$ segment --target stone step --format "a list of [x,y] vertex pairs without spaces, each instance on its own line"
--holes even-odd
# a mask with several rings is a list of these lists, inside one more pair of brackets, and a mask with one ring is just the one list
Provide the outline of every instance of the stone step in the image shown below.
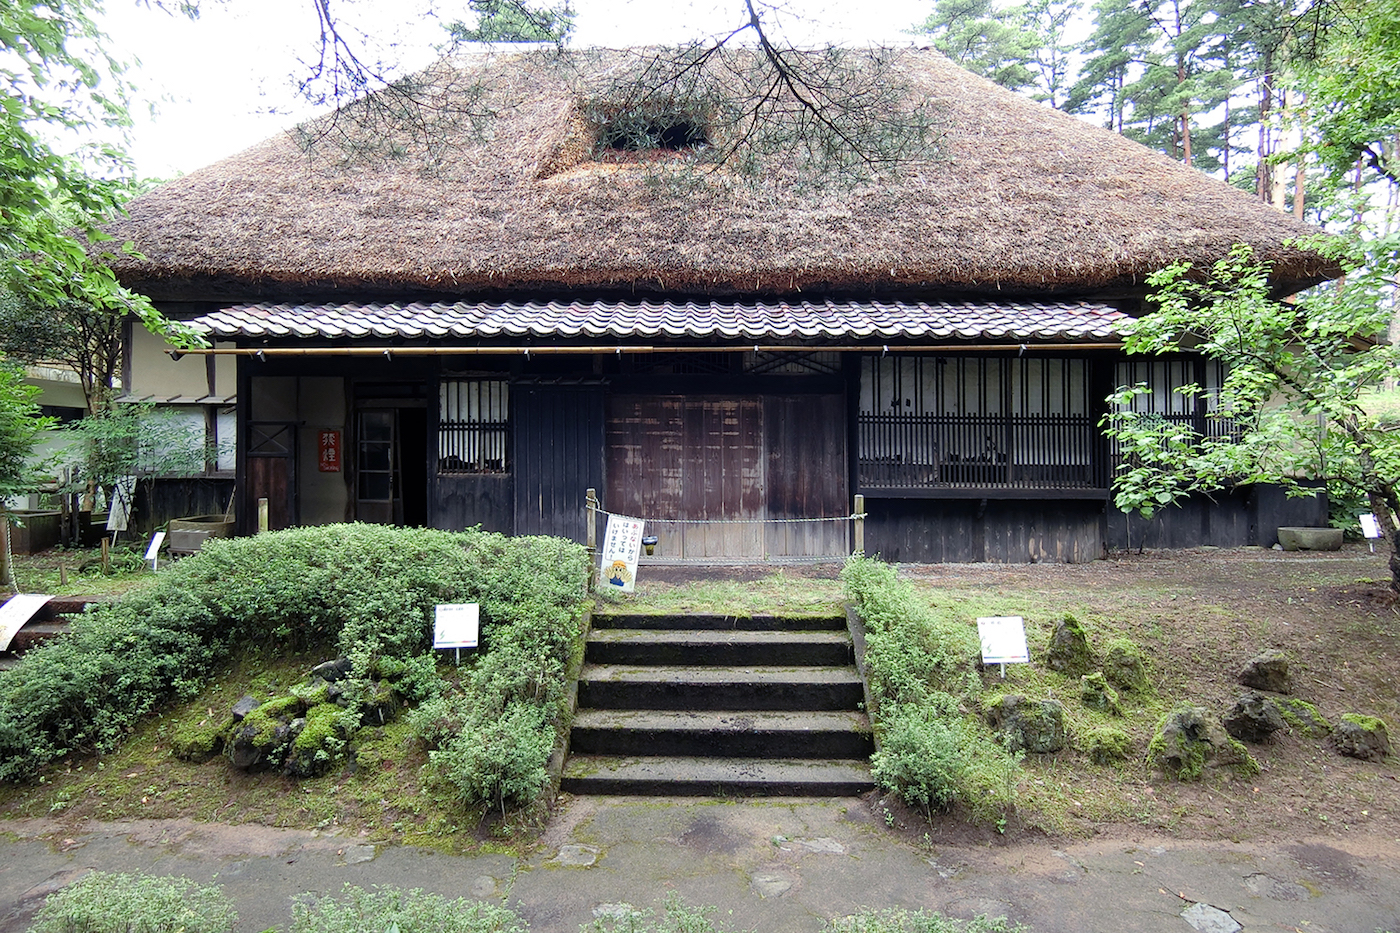
[[585,663],[579,679],[578,707],[584,709],[719,710],[855,710],[863,701],[862,682],[854,667],[724,666],[707,667],[606,665]]
[[847,625],[844,616],[830,614],[815,616],[792,616],[763,614],[751,616],[742,616],[713,613],[648,614],[623,612],[594,611],[591,624],[594,629],[631,628],[636,629],[721,630],[746,631],[846,631]]
[[560,789],[573,793],[592,794],[755,796],[855,796],[874,788],[867,761],[843,760],[670,757],[663,756],[629,757],[573,755],[564,767]]
[[31,622],[22,627],[13,637],[9,646],[9,653],[19,654],[32,649],[67,632],[70,627],[66,620],[45,622]]
[[593,630],[589,636],[585,657],[590,662],[602,664],[717,665],[779,665],[830,666],[852,664],[854,656],[850,638],[845,631],[767,631],[663,630],[610,628]]
[[868,716],[852,711],[721,711],[581,710],[574,719],[570,749],[577,754],[818,759],[868,758],[874,749]]

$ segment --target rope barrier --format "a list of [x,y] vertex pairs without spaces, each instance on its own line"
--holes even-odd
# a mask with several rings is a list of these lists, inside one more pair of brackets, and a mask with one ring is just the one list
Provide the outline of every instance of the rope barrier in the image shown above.
[[640,518],[636,516],[612,512],[603,508],[589,506],[595,513],[610,516],[614,515],[650,523],[690,524],[695,525],[730,524],[750,525],[755,524],[773,524],[843,522],[866,518],[868,513],[856,513],[845,516],[810,518],[731,519],[670,519]]

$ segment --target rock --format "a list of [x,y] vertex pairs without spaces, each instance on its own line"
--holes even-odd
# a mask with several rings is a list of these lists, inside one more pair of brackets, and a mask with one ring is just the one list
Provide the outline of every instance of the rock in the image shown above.
[[1273,693],[1290,694],[1292,690],[1288,659],[1284,653],[1276,649],[1271,649],[1261,653],[1248,661],[1238,676],[1238,682],[1244,686]]
[[1108,684],[1104,675],[1101,671],[1081,677],[1081,700],[1089,708],[1121,716],[1118,693]]
[[1277,528],[1278,541],[1282,550],[1288,551],[1311,550],[1323,550],[1332,551],[1339,550],[1343,542],[1343,530],[1339,528],[1295,526],[1286,526]]
[[1180,915],[1191,927],[1200,933],[1237,933],[1244,928],[1227,912],[1205,903],[1193,903],[1182,911]]
[[1345,713],[1332,730],[1331,742],[1338,753],[1344,756],[1375,762],[1382,761],[1390,752],[1387,729],[1384,722],[1378,718]]
[[256,708],[261,705],[261,701],[254,697],[249,695],[244,695],[231,707],[231,713],[235,722],[241,721],[246,716]]
[[1277,705],[1270,699],[1257,692],[1249,692],[1239,698],[1223,719],[1224,728],[1233,737],[1255,743],[1265,742],[1275,732],[1285,728],[1285,722]]
[[1057,622],[1052,632],[1045,656],[1046,666],[1051,670],[1070,675],[1084,674],[1091,669],[1092,656],[1089,646],[1087,636],[1078,620],[1071,616],[1067,616]]
[[342,657],[317,664],[310,670],[313,678],[318,677],[329,683],[334,683],[347,677],[352,672],[352,663],[349,658]]
[[1064,748],[1067,738],[1063,706],[1056,700],[1029,701],[1020,695],[1006,695],[987,713],[991,725],[1002,732],[1010,751],[1025,750],[1036,753],[1056,752]]
[[1259,767],[1240,743],[1229,736],[1220,723],[1211,718],[1205,708],[1183,705],[1164,715],[1148,748],[1148,761],[1150,765],[1182,781],[1197,781],[1203,776],[1206,765],[1225,766],[1250,774],[1257,773]]
[[1102,666],[1103,672],[1108,681],[1120,690],[1141,693],[1147,692],[1149,686],[1145,659],[1141,650],[1136,644],[1125,638],[1111,640],[1105,650]]
[[1286,697],[1279,697],[1274,701],[1279,710],[1284,721],[1287,726],[1311,738],[1322,738],[1330,734],[1332,730],[1331,724],[1314,705],[1303,700]]

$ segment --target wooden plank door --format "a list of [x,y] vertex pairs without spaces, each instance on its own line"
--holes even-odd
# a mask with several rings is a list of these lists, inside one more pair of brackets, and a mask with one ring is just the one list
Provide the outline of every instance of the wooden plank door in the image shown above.
[[[834,395],[769,396],[765,398],[766,506],[769,519],[801,519],[849,515],[846,397]],[[849,522],[770,523],[765,530],[767,554],[778,556],[842,556],[850,553]]]
[[[762,525],[740,523],[764,518],[763,404],[757,397],[612,396],[608,401],[606,439],[607,482],[604,508],[648,520],[648,531],[661,537],[660,554],[668,557],[749,559],[764,557]],[[731,524],[686,525],[666,519],[728,520]]]
[[603,395],[601,386],[522,385],[513,390],[514,425],[512,462],[515,475],[515,534],[554,534],[583,543],[586,539],[585,498],[588,487],[601,488],[603,472]]

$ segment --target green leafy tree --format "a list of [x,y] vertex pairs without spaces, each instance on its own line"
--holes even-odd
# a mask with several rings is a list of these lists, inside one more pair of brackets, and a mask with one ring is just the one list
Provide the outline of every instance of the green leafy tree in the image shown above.
[[491,42],[498,43],[541,42],[566,43],[574,28],[575,12],[569,0],[556,6],[538,8],[513,0],[468,0],[468,6],[478,17],[476,24],[470,28],[463,22],[455,22],[446,26],[453,42]]
[[1328,19],[1315,53],[1302,63],[1300,85],[1309,100],[1310,142],[1304,147],[1336,179],[1359,167],[1364,175],[1400,186],[1400,0],[1348,0],[1334,5],[1334,16]]
[[[1224,384],[1207,406],[1218,427],[1200,436],[1191,426],[1134,411],[1130,402],[1138,387],[1122,387],[1114,399],[1116,409],[1104,419],[1108,435],[1116,440],[1123,459],[1114,486],[1117,507],[1149,516],[1193,493],[1213,493],[1238,483],[1271,482],[1310,495],[1306,483],[1323,482],[1336,497],[1368,501],[1390,544],[1391,587],[1400,593],[1400,555],[1395,548],[1396,520],[1400,507],[1400,424],[1367,411],[1367,393],[1396,372],[1400,351],[1383,339],[1392,312],[1386,297],[1394,291],[1400,266],[1400,238],[1332,240],[1317,246],[1346,264],[1345,280],[1315,289],[1293,302],[1275,300],[1266,269],[1241,245],[1201,276],[1184,263],[1171,266],[1150,278],[1157,310],[1136,322],[1125,336],[1125,350],[1137,354],[1196,352],[1226,365]],[[1201,386],[1181,390],[1196,399],[1206,394]]]
[[935,48],[963,67],[1012,90],[1022,90],[1033,85],[1037,79],[1032,67],[1041,44],[1040,36],[1027,24],[1025,7],[998,9],[992,0],[936,0],[933,11],[926,20],[912,31],[930,37]]
[[39,388],[24,384],[22,370],[0,356],[0,591],[8,595],[17,591],[10,554],[8,497],[32,490],[35,480],[32,461],[33,452],[42,432],[52,426],[53,419],[42,417],[37,400]]

